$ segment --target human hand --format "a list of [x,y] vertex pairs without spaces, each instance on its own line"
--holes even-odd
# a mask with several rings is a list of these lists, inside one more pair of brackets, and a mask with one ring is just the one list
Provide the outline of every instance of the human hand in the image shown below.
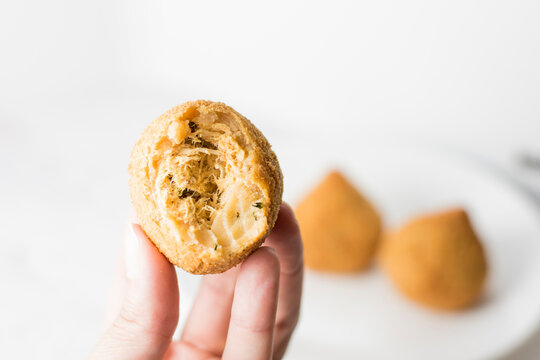
[[178,322],[179,310],[179,290],[174,266],[154,247],[139,225],[131,224],[125,247],[118,266],[114,288],[106,320],[106,327],[91,356],[90,360],[105,359],[125,360],[150,359],[251,359],[282,359],[299,316],[303,273],[302,244],[298,227],[291,208],[283,203],[274,228],[262,247],[249,256],[243,263],[222,274],[204,276],[194,303],[179,341],[171,341]]

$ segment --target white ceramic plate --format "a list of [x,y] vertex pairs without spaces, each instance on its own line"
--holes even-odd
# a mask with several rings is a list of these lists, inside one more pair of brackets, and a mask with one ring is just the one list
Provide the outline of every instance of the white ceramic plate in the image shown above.
[[337,167],[345,172],[373,201],[380,209],[388,226],[396,226],[414,215],[459,205],[467,209],[485,245],[489,259],[490,269],[488,286],[484,297],[478,306],[463,312],[441,313],[421,307],[401,296],[376,266],[364,274],[341,276],[307,272],[301,321],[287,357],[293,359],[492,359],[506,354],[520,344],[534,331],[540,320],[540,215],[536,206],[522,192],[484,168],[463,158],[416,145],[382,141],[359,144],[352,141],[343,141],[344,135],[341,140],[298,145],[294,148],[283,147],[281,152],[285,152],[282,163],[286,177],[287,198],[296,201],[306,193],[306,184],[314,185],[329,168]]
[[[464,312],[440,313],[418,306],[400,295],[376,266],[366,273],[347,276],[337,276],[308,271],[306,275],[301,320],[285,359],[492,359],[506,354],[523,342],[535,329],[540,319],[540,215],[535,205],[518,189],[476,164],[458,157],[410,144],[401,144],[385,139],[378,141],[364,139],[361,143],[349,134],[343,134],[339,138],[329,139],[325,137],[296,139],[279,138],[280,142],[274,144],[285,176],[285,200],[295,203],[331,168],[339,168],[368,195],[381,211],[387,226],[395,226],[415,215],[458,205],[466,208],[484,242],[489,259],[490,269],[487,291],[479,305]],[[185,319],[196,285],[195,278],[182,273],[180,281],[183,291],[181,319]]]

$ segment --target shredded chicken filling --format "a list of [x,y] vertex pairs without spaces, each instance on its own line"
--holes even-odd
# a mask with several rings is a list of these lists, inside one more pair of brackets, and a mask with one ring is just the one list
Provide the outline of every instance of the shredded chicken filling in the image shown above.
[[266,205],[260,187],[247,181],[250,169],[249,148],[241,132],[236,127],[236,123],[222,114],[197,114],[190,120],[181,120],[171,123],[166,136],[156,144],[156,151],[153,159],[152,176],[155,187],[154,195],[164,219],[176,235],[178,241],[195,241],[205,246],[211,251],[219,252],[228,249],[232,251],[259,236],[265,228]]
[[197,129],[172,151],[174,172],[167,174],[169,196],[171,208],[176,209],[182,215],[188,213],[196,215],[189,218],[196,221],[196,225],[207,228],[211,225],[215,213],[220,205],[221,191],[217,185],[225,176],[224,165],[216,146],[213,141],[222,134],[216,133],[210,137],[207,132],[206,136],[212,141],[203,138]]
[[221,118],[216,114],[205,114],[194,117],[192,120],[180,122],[171,126],[169,133],[169,140],[165,140],[166,151],[159,157],[155,182],[162,214],[178,232],[180,241],[191,238],[216,251],[220,249],[238,246],[242,241],[251,239],[264,229],[264,219],[265,213],[261,190],[256,185],[245,183],[246,161],[247,155],[243,138],[231,122]]

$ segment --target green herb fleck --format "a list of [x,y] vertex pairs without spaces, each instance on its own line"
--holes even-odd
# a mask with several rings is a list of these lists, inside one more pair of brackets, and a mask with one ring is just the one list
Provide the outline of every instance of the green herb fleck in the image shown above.
[[239,214],[240,216],[239,212],[236,212],[236,218],[239,218]]
[[198,128],[198,125],[192,121],[191,122],[190,120],[188,124],[191,131],[191,132],[195,132]]
[[205,148],[216,150],[217,150],[217,146],[214,144],[206,140],[205,139],[198,135],[196,135],[196,136],[200,143],[200,147]]
[[218,245],[216,242],[214,249],[214,251],[216,251],[218,246]]
[[191,197],[196,201],[200,199],[201,195],[201,194],[196,191],[195,191],[191,189],[185,188],[183,189],[179,189],[178,192],[178,197],[181,199],[183,199],[187,197]]
[[257,203],[253,204],[253,207],[255,207],[259,209],[262,209],[263,205],[262,202],[255,202]]
[[184,141],[185,144],[190,145],[196,148],[205,148],[215,150],[217,150],[217,146],[214,144],[206,140],[199,135],[195,135],[195,138],[191,137],[187,137]]

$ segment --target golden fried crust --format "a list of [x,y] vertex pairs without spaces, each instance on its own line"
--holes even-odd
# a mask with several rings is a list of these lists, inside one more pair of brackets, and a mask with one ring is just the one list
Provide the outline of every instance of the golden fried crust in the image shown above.
[[381,220],[376,210],[366,198],[360,194],[354,186],[350,183],[338,172],[332,172],[295,208],[304,244],[306,265],[311,268],[321,270],[337,272],[350,272],[366,268],[369,264],[377,244],[381,229]]
[[[261,245],[276,221],[283,191],[283,179],[278,161],[267,140],[251,122],[236,111],[222,103],[199,100],[184,103],[169,110],[151,123],[141,135],[132,150],[129,166],[129,189],[133,205],[144,230],[156,246],[172,263],[189,272],[196,274],[222,273],[239,263]],[[190,155],[196,160],[189,162],[189,173],[175,164],[185,164]],[[213,144],[203,139],[208,133],[221,141]],[[259,200],[252,206],[242,205],[242,201],[248,201],[251,197]],[[209,190],[205,192],[192,190],[193,186],[203,189],[203,181]],[[220,227],[216,226],[217,219],[225,219]],[[228,226],[236,226],[232,231]],[[233,206],[240,207],[236,211]]]
[[411,299],[428,306],[439,309],[454,309],[463,308],[475,302],[481,293],[487,275],[487,263],[483,248],[473,228],[466,212],[462,209],[456,209],[436,214],[423,216],[411,221],[398,231],[387,236],[381,247],[380,257],[383,266],[397,288]]

